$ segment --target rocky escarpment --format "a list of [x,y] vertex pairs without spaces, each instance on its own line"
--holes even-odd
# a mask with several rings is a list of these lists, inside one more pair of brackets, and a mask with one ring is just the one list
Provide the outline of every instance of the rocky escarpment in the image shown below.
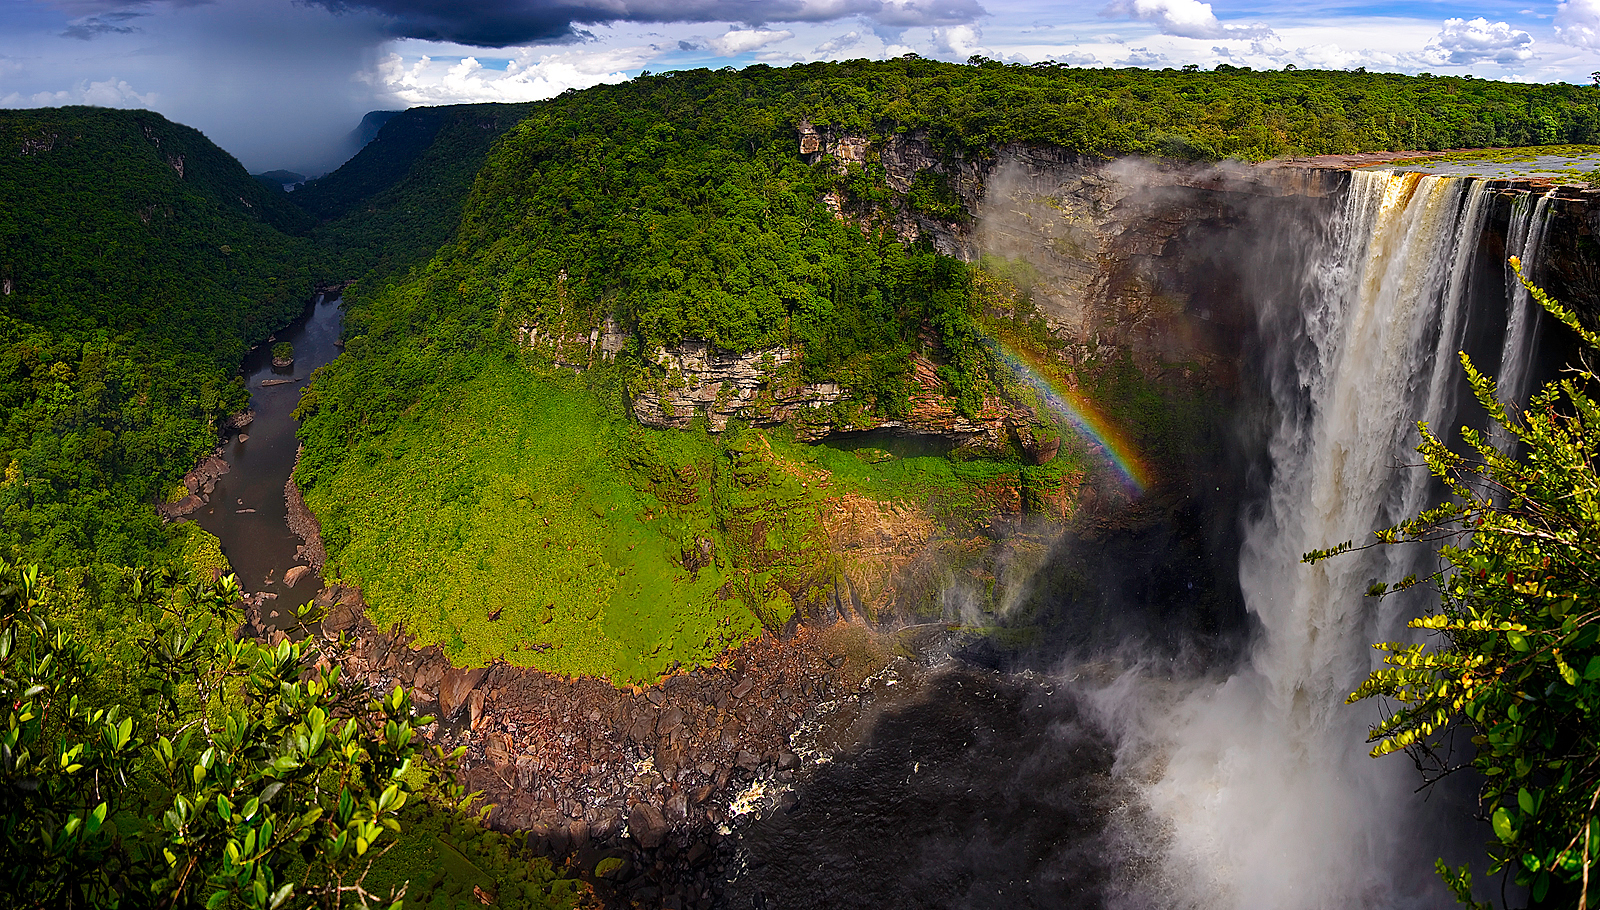
[[643,424],[656,427],[688,427],[696,416],[706,417],[712,430],[722,431],[731,417],[758,425],[770,425],[791,421],[808,411],[841,401],[846,395],[836,382],[803,383],[798,380],[798,368],[792,348],[779,347],[742,353],[720,350],[704,342],[689,341],[672,349],[658,348],[653,359],[662,373],[654,387],[633,397],[632,411]]
[[[1138,161],[1097,161],[1055,148],[1014,145],[977,159],[939,151],[922,134],[898,134],[876,142],[857,136],[831,134],[801,123],[799,148],[810,163],[843,173],[854,167],[878,165],[900,201],[891,212],[894,230],[906,242],[926,237],[942,253],[973,261],[988,257],[1027,264],[1027,293],[1072,367],[1091,366],[1128,354],[1156,382],[1227,385],[1241,343],[1254,329],[1254,313],[1242,302],[1240,264],[1230,262],[1215,238],[1231,236],[1266,209],[1320,209],[1345,178],[1331,169],[1218,167]],[[911,436],[934,436],[980,450],[997,451],[1021,439],[1025,444],[1039,417],[1025,406],[991,399],[978,414],[961,415],[924,357],[915,364],[911,413],[901,418],[874,414],[833,382],[800,382],[794,351],[782,347],[750,352],[718,351],[698,340],[654,352],[659,378],[634,396],[633,412],[646,425],[681,427],[704,415],[715,430],[734,417],[757,424],[791,423],[806,440],[873,429]],[[563,364],[561,350],[592,348],[615,327],[562,342],[524,328],[524,344],[546,344]],[[914,203],[914,189],[932,175],[949,198],[943,212],[927,212]],[[865,222],[874,213],[853,210],[850,201],[833,192],[823,201],[842,218]]]

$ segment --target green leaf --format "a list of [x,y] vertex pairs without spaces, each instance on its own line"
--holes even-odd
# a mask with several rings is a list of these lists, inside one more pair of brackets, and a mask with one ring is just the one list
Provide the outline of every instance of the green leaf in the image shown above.
[[1531,648],[1525,637],[1519,631],[1509,630],[1506,633],[1507,640],[1511,647],[1520,652],[1526,652]]
[[1514,841],[1514,831],[1509,811],[1504,807],[1499,807],[1493,814],[1491,820],[1492,829],[1501,842],[1509,844]]

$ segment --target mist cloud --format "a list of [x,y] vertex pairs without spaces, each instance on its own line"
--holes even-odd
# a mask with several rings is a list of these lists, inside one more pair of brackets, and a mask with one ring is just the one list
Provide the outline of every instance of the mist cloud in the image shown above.
[[502,47],[521,44],[570,42],[583,36],[578,26],[642,23],[739,22],[753,29],[772,23],[819,23],[854,16],[888,27],[941,26],[968,24],[986,13],[977,0],[759,0],[616,0],[490,0],[467,4],[444,0],[306,0],[334,12],[367,11],[385,17],[391,35],[479,47]]

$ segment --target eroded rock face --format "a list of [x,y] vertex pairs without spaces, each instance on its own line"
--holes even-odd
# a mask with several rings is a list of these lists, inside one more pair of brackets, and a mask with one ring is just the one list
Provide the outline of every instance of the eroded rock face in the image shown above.
[[706,416],[712,430],[721,431],[732,416],[756,425],[771,425],[788,421],[797,415],[843,399],[844,392],[836,383],[799,383],[795,378],[794,351],[782,346],[739,354],[718,349],[702,341],[689,341],[672,349],[658,348],[654,360],[665,374],[655,389],[641,393],[633,399],[633,412],[644,425],[656,427],[687,427],[697,415]]
[[557,365],[576,370],[586,369],[598,362],[612,360],[626,348],[629,337],[619,326],[613,317],[608,316],[600,326],[587,329],[564,324],[550,326],[534,323],[520,325],[517,330],[517,342],[524,347],[547,354]]

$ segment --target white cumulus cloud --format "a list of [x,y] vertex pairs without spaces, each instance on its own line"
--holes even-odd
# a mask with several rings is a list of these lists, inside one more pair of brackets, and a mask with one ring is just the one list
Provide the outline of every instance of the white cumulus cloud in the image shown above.
[[1169,61],[1166,55],[1145,47],[1137,47],[1129,49],[1128,56],[1115,62],[1117,66],[1147,67],[1165,66]]
[[726,34],[707,40],[705,45],[721,56],[734,56],[761,48],[768,45],[793,38],[795,33],[787,29],[775,30],[760,28],[750,29],[730,29]]
[[860,45],[864,37],[857,31],[851,31],[845,34],[837,36],[817,46],[815,53],[823,56],[834,54]]
[[990,51],[982,45],[981,31],[977,27],[968,25],[959,25],[932,29],[932,45],[936,55],[964,60],[974,55],[990,56]]
[[1108,18],[1125,18],[1153,23],[1165,34],[1180,37],[1204,39],[1235,38],[1258,38],[1272,35],[1271,29],[1260,25],[1230,25],[1222,23],[1213,13],[1211,4],[1192,0],[1113,0],[1100,14]]
[[392,53],[362,78],[382,94],[406,105],[433,105],[461,103],[530,101],[553,97],[568,89],[625,81],[629,73],[660,53],[653,47],[621,47],[589,52],[577,51],[537,54],[525,49],[501,71],[488,69],[475,57],[466,57],[453,65],[424,56],[410,64],[400,54]]
[[1555,30],[1560,40],[1569,45],[1600,50],[1600,0],[1566,0],[1558,5],[1555,21]]
[[28,95],[13,91],[0,99],[0,107],[33,107],[75,105],[85,105],[120,108],[151,108],[157,104],[157,93],[139,93],[126,81],[112,78],[102,81],[80,81],[71,89],[38,92]]
[[1455,18],[1447,19],[1438,35],[1424,48],[1421,58],[1430,65],[1468,65],[1487,62],[1511,64],[1527,61],[1533,57],[1533,38],[1529,33],[1515,29],[1506,22],[1491,23],[1485,18],[1480,17],[1470,20]]

